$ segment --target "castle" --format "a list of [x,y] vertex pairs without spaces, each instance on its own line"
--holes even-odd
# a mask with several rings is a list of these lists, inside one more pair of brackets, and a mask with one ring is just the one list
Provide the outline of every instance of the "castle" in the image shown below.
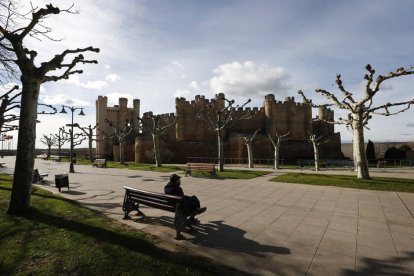
[[[296,163],[296,159],[313,159],[313,147],[306,138],[311,132],[318,137],[322,135],[327,142],[320,146],[320,157],[324,159],[342,159],[340,133],[334,133],[334,125],[322,121],[334,119],[334,112],[327,108],[320,108],[316,117],[322,120],[314,120],[312,116],[312,107],[307,103],[296,103],[293,97],[288,97],[283,101],[277,101],[272,93],[265,96],[263,107],[245,108],[240,108],[235,111],[236,115],[253,114],[250,118],[237,122],[224,132],[224,158],[247,158],[247,149],[241,138],[245,136],[250,136],[259,129],[256,139],[259,143],[253,145],[255,159],[273,159],[273,146],[267,136],[277,133],[281,135],[289,133],[289,140],[285,141],[281,147],[280,158],[288,162]],[[159,138],[162,163],[187,163],[189,157],[217,157],[217,135],[211,128],[209,120],[199,120],[198,115],[211,103],[220,106],[225,106],[225,94],[220,93],[210,100],[198,94],[193,101],[188,101],[184,98],[175,98],[176,112],[172,113],[157,115],[158,120],[167,123],[175,123]],[[119,104],[112,107],[107,107],[107,97],[99,96],[96,105],[98,130],[96,135],[101,136],[103,131],[107,133],[111,131],[105,119],[115,122],[120,126],[126,119],[133,124],[137,124],[140,110],[140,100],[134,100],[132,109],[127,107],[127,99],[119,98]],[[129,135],[125,151],[125,160],[140,163],[153,163],[153,144],[151,134],[149,130],[151,122],[148,118],[153,116],[152,112],[145,112],[142,117],[142,130],[137,129]],[[116,140],[104,139],[96,142],[96,151],[98,156],[119,160],[119,148]]]

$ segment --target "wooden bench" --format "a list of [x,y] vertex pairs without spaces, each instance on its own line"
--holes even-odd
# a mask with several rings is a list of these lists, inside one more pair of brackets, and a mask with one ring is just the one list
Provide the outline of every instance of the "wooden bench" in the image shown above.
[[92,164],[93,167],[97,167],[106,168],[107,166],[106,159],[95,159],[93,163]]
[[174,223],[174,227],[176,230],[176,239],[181,239],[182,237],[181,233],[186,226],[192,229],[192,227],[185,214],[184,203],[183,201],[184,197],[164,194],[141,190],[128,187],[124,186],[125,190],[125,194],[122,209],[124,212],[124,219],[128,219],[130,218],[128,214],[132,211],[137,211],[139,215],[145,215],[140,209],[139,211],[140,204],[151,207],[175,213]]
[[0,162],[0,168],[1,168],[5,167],[5,163],[4,162]]
[[202,171],[209,172],[210,174],[210,178],[216,178],[217,176],[215,168],[215,164],[207,163],[187,163],[185,170],[185,176],[190,175],[191,177],[193,169],[194,170],[197,171]]
[[48,176],[48,174],[46,173],[41,173],[37,170],[39,169],[34,169],[33,174],[33,183],[37,183],[39,182],[44,183],[44,177]]

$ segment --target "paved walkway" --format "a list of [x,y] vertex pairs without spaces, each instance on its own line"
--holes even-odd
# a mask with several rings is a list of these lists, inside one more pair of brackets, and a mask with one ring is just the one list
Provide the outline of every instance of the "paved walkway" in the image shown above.
[[[205,178],[182,177],[182,187],[187,194],[196,194],[208,211],[199,217],[201,222],[194,233],[184,233],[185,240],[176,241],[173,226],[173,214],[164,211],[147,208],[142,208],[147,217],[123,221],[121,208],[124,194],[123,186],[162,192],[170,174],[131,170],[93,168],[89,166],[75,166],[76,173],[69,174],[70,190],[62,189],[61,195],[78,201],[113,218],[158,236],[171,243],[251,274],[260,275],[346,275],[363,274],[414,275],[414,194],[408,193],[384,192],[342,188],[268,182],[270,178],[287,170],[251,180],[213,180]],[[59,193],[54,186],[54,174],[68,171],[69,163],[58,163],[50,161],[36,160],[36,166],[40,171],[50,173],[47,178],[52,184],[39,186],[55,193]],[[399,171],[389,170],[372,172],[372,175],[414,178],[414,169]],[[6,166],[12,168],[14,164],[13,158],[5,157]],[[339,173],[354,173],[341,171]]]

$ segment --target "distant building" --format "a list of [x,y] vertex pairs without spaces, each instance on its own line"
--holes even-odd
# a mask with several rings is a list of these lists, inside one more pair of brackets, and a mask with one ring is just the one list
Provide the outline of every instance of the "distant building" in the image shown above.
[[[240,115],[251,111],[254,115],[250,119],[239,121],[225,132],[225,139],[224,152],[225,158],[247,158],[247,150],[240,137],[252,135],[258,128],[260,130],[256,139],[261,142],[253,145],[254,159],[273,159],[273,148],[267,135],[277,133],[282,135],[289,132],[289,140],[283,143],[281,147],[281,158],[289,162],[294,162],[298,159],[313,159],[313,150],[311,145],[306,139],[309,133],[313,133],[318,136],[322,136],[329,141],[321,146],[321,158],[328,159],[342,159],[340,133],[334,133],[334,125],[321,121],[322,120],[333,120],[335,112],[326,108],[319,108],[317,118],[322,119],[315,121],[312,115],[312,108],[308,103],[296,103],[293,97],[288,97],[283,101],[277,101],[272,93],[265,96],[263,107],[246,108],[237,110]],[[196,96],[194,100],[188,101],[183,98],[176,98],[175,103],[176,112],[158,115],[160,120],[171,122],[177,121],[160,139],[160,148],[163,163],[186,163],[189,157],[217,157],[217,138],[208,120],[200,120],[197,115],[200,111],[205,110],[207,105],[213,101],[224,106],[225,102],[225,95],[221,93],[216,95],[214,99],[209,100],[202,96]],[[150,122],[144,119],[142,132],[132,134],[129,138],[129,145],[125,156],[126,160],[142,163],[150,163],[154,161],[152,155],[152,139],[148,129]],[[99,96],[97,102],[97,123],[101,126],[105,119],[116,120],[121,122],[127,118],[132,121],[139,117],[139,100],[135,100],[133,109],[127,108],[127,99],[120,99],[119,105],[112,107],[107,107],[107,101],[106,97]],[[97,154],[112,157],[116,160],[118,151],[116,143],[107,140],[97,141]],[[152,115],[152,111],[143,114],[143,118]],[[110,131],[103,127],[98,129]]]

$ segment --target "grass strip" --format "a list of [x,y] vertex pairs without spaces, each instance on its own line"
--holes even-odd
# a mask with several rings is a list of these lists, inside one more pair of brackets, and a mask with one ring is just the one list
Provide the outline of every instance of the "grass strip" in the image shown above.
[[354,176],[344,175],[313,174],[298,173],[287,173],[271,179],[270,181],[279,182],[293,183],[317,185],[342,187],[374,190],[404,192],[414,192],[414,180],[412,179],[393,178],[383,177],[373,177],[370,179],[358,179]]
[[[216,178],[221,179],[250,179],[261,176],[271,173],[270,171],[263,171],[243,170],[231,169],[227,169],[221,172],[216,172],[218,177]],[[210,177],[210,173],[206,172],[202,172],[195,170],[193,171],[192,172],[192,176],[195,177]]]

